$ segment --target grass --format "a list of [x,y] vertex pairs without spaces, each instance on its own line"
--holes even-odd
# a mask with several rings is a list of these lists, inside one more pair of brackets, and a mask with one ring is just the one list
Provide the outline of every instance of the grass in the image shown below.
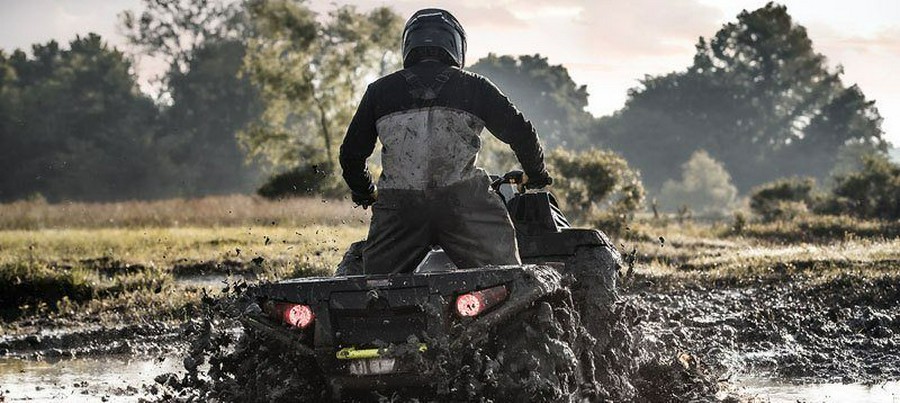
[[329,275],[350,243],[365,237],[369,212],[351,208],[350,203],[304,199],[270,202],[251,197],[233,196],[216,198],[100,204],[68,204],[50,205],[39,202],[25,202],[0,205],[0,276],[0,325],[4,318],[8,323],[0,329],[0,335],[20,318],[52,316],[60,320],[76,318],[102,319],[113,322],[135,319],[130,308],[156,318],[174,318],[186,315],[199,303],[199,288],[178,280],[185,275],[219,273],[251,274],[257,279],[276,279],[304,275]]
[[366,227],[361,225],[311,225],[302,228],[275,226],[262,227],[178,228],[124,228],[13,230],[0,231],[0,265],[22,262],[92,267],[138,265],[165,269],[192,263],[231,261],[247,263],[260,256],[267,261],[300,262],[316,259],[336,263],[349,243],[365,237]]
[[822,216],[809,216],[775,222],[747,222],[737,231],[733,221],[678,221],[670,218],[652,219],[646,215],[634,220],[615,242],[626,253],[634,252],[635,262],[632,278],[626,278],[623,284],[632,284],[636,281],[655,284],[655,287],[681,287],[692,284],[702,287],[718,287],[736,285],[751,285],[768,282],[823,281],[848,276],[860,279],[894,279],[900,282],[900,222],[858,220],[848,217]]
[[272,225],[301,227],[311,225],[342,225],[350,223],[364,224],[368,222],[368,212],[354,207],[351,202],[308,198],[300,198],[272,201],[253,196],[236,195],[208,197],[195,199],[175,199],[155,201],[139,201],[108,203],[69,203],[51,204],[41,201],[22,201],[0,205],[0,230],[31,230],[57,228],[156,228],[213,227],[251,226],[255,227]]
[[742,230],[734,234],[738,235],[784,243],[809,242],[826,242],[837,240],[860,238],[870,238],[897,239],[900,235],[900,221],[884,221],[860,220],[845,216],[803,216],[791,220],[762,223],[755,223],[748,225]]
[[[637,280],[655,283],[657,287],[681,287],[691,284],[706,287],[756,285],[769,282],[813,281],[826,281],[848,275],[860,279],[879,279],[890,278],[900,281],[900,238],[842,236],[834,239],[818,237],[811,241],[801,238],[751,237],[733,234],[717,225],[711,225],[706,228],[694,224],[684,234],[671,227],[658,228],[644,227],[639,229],[655,236],[643,236],[622,240],[626,252],[635,251],[634,278],[624,280],[624,284]],[[784,228],[797,228],[789,224],[782,224]],[[724,234],[717,237],[713,234]]]
[[[0,205],[0,316],[0,332],[19,331],[30,316],[51,317],[58,323],[87,320],[117,323],[155,318],[174,319],[190,317],[203,295],[199,288],[180,280],[187,275],[207,273],[239,273],[267,279],[330,274],[350,243],[365,237],[370,212],[351,208],[349,203],[306,199],[271,202],[244,195],[198,199],[100,204],[49,204],[38,202],[24,202]],[[635,249],[637,278],[676,286],[687,283],[751,282],[766,279],[789,282],[792,277],[832,278],[850,273],[859,278],[900,280],[900,222],[861,221],[843,217],[807,217],[776,223],[747,223],[737,232],[730,222],[658,220],[641,217],[626,228],[614,241],[626,252]]]

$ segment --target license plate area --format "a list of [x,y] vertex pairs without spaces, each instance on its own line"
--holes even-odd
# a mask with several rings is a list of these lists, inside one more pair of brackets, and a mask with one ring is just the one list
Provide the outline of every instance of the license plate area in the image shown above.
[[357,359],[349,362],[349,369],[351,374],[359,376],[378,375],[393,373],[395,371],[396,361],[394,358],[370,358],[368,359]]

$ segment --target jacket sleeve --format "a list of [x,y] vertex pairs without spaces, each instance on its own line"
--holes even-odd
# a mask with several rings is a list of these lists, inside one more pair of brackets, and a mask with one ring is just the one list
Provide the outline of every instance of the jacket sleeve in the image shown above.
[[511,147],[526,174],[531,177],[539,177],[546,173],[543,152],[538,136],[534,127],[500,90],[486,78],[482,78],[482,95],[481,116],[486,126],[494,136]]
[[366,160],[373,153],[377,139],[377,133],[375,125],[374,112],[371,97],[372,89],[370,85],[365,93],[349,126],[340,149],[339,159],[342,170],[343,178],[353,193],[368,194],[374,192],[375,188],[372,178],[367,167]]

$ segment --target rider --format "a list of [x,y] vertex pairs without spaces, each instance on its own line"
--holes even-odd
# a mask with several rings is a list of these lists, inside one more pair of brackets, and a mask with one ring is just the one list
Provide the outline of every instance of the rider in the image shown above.
[[[403,69],[381,78],[369,85],[351,122],[340,150],[340,160],[344,178],[351,190],[353,202],[365,208],[372,204],[373,212],[367,243],[363,251],[363,265],[366,274],[411,272],[434,245],[440,245],[451,260],[460,268],[520,263],[514,229],[506,209],[499,197],[489,189],[490,180],[485,171],[475,165],[484,127],[513,149],[525,173],[522,180],[531,188],[539,188],[553,183],[543,162],[543,151],[534,127],[487,78],[461,69],[465,65],[466,35],[458,20],[445,10],[431,8],[418,11],[406,22],[402,40]],[[382,172],[376,189],[365,161],[374,151],[377,138],[382,144]]]

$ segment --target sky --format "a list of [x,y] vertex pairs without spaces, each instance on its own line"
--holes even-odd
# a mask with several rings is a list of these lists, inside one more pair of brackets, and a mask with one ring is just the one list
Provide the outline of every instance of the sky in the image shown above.
[[[387,5],[406,18],[419,8],[440,6],[454,13],[467,30],[469,50],[466,60],[473,62],[489,53],[518,55],[539,53],[551,63],[565,65],[576,83],[586,85],[590,94],[588,110],[596,116],[608,115],[623,106],[629,88],[634,88],[645,75],[656,75],[684,69],[691,63],[695,44],[700,36],[709,37],[744,9],[751,10],[764,6],[768,0],[395,0],[312,0],[308,3],[317,11],[324,12],[333,9],[335,3],[356,5],[363,10]],[[869,99],[874,99],[884,119],[883,127],[887,140],[900,146],[900,78],[895,71],[900,64],[900,0],[782,0],[797,23],[806,27],[816,50],[827,56],[830,67],[843,66],[845,85],[858,84]],[[6,51],[53,39],[66,43],[77,34],[99,33],[115,46],[124,47],[124,40],[117,28],[117,15],[125,9],[141,10],[141,0],[0,0],[0,47]],[[139,60],[138,73],[145,82],[163,67],[153,60]]]

